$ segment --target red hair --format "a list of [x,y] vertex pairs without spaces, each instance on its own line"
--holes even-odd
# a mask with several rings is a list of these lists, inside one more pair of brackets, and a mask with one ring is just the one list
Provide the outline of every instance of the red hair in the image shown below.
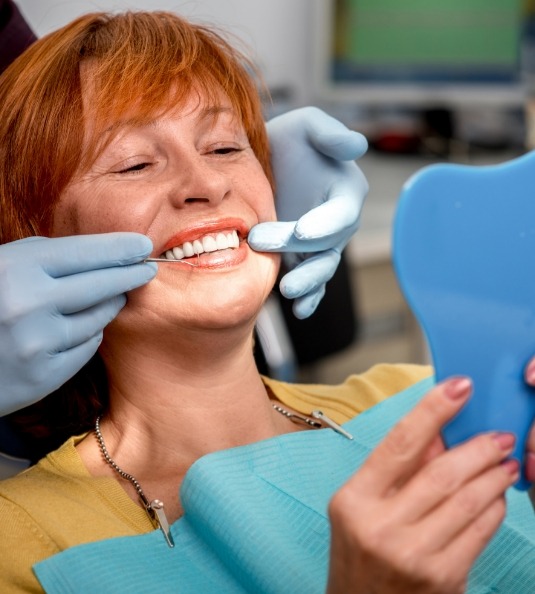
[[[177,106],[194,90],[203,99],[217,106],[222,92],[228,97],[247,134],[250,145],[271,182],[269,147],[258,91],[252,76],[252,64],[215,31],[188,22],[174,14],[165,12],[129,12],[115,15],[103,13],[88,14],[33,44],[0,76],[0,244],[33,235],[48,235],[54,206],[75,173],[88,168],[104,147],[101,140],[105,130],[126,116],[132,125],[140,124]],[[38,457],[56,447],[69,436],[90,429],[97,415],[106,410],[108,394],[105,370],[98,354],[77,375],[54,393],[35,405],[13,415],[13,420],[38,440],[31,446]],[[91,84],[91,113],[85,115],[92,125],[85,129],[82,80],[80,70],[81,64],[90,64]]]
[[[0,78],[0,244],[33,235],[48,235],[53,206],[77,170],[89,167],[103,147],[100,140],[106,128],[128,114],[129,122],[136,125],[180,104],[193,89],[210,102],[216,103],[221,92],[227,95],[244,127],[253,150],[271,182],[269,148],[258,91],[252,76],[253,67],[249,60],[214,31],[187,21],[174,14],[165,12],[128,12],[116,15],[103,13],[88,14],[36,42],[13,63]],[[84,120],[80,66],[91,61],[91,130],[84,130]],[[87,148],[82,151],[84,138]]]

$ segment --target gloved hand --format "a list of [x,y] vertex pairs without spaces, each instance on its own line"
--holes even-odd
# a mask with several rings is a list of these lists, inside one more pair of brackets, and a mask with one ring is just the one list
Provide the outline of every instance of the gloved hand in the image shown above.
[[0,246],[0,375],[2,387],[0,391],[0,416],[34,403],[60,386],[71,377],[93,356],[102,340],[103,329],[118,313],[126,302],[125,291],[144,285],[155,276],[157,268],[154,264],[136,264],[148,256],[152,249],[151,241],[143,235],[131,233],[111,233],[105,234],[57,238],[32,237]]
[[313,314],[325,291],[325,284],[333,275],[339,263],[341,252],[357,229],[362,205],[368,190],[368,182],[354,161],[367,151],[367,141],[362,135],[346,128],[343,124],[316,108],[308,107],[289,112],[271,120],[267,125],[272,153],[272,161],[276,185],[276,208],[279,222],[263,223],[254,227],[249,234],[248,243],[254,250],[285,252],[285,262],[290,267],[296,266],[281,279],[280,290],[285,297],[296,300],[292,308],[297,318],[305,318]]

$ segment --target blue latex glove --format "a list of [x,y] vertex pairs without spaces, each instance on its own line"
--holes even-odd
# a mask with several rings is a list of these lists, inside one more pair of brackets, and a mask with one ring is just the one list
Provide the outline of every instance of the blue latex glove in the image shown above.
[[368,182],[354,161],[367,151],[367,141],[361,134],[351,131],[338,121],[316,108],[308,107],[289,112],[271,120],[267,125],[272,153],[272,161],[276,184],[276,207],[279,222],[259,224],[252,229],[248,238],[249,245],[255,250],[285,252],[285,262],[292,270],[283,277],[280,286],[281,292],[286,298],[295,299],[293,310],[297,318],[306,318],[312,314],[325,293],[325,284],[333,275],[339,263],[341,252],[356,231],[363,202],[368,190]]
[[4,415],[33,403],[55,390],[71,377],[93,356],[102,340],[103,329],[118,313],[126,302],[125,291],[141,286],[153,278],[157,269],[154,264],[136,264],[148,256],[152,249],[151,241],[143,235],[131,233],[112,233],[106,234],[56,238],[33,237],[0,246],[0,375],[2,388],[0,392],[0,415]]

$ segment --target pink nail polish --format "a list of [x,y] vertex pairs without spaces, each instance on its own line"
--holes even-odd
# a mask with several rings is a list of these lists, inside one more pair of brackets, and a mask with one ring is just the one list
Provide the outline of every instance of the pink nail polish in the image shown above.
[[505,460],[502,464],[502,466],[506,471],[506,472],[513,476],[515,476],[519,474],[520,468],[519,462],[515,459],[507,459],[509,460]]
[[470,379],[466,377],[456,377],[458,378],[453,378],[447,381],[445,385],[445,393],[450,399],[455,400],[460,400],[467,397],[470,393],[472,389],[472,383]]
[[529,364],[525,371],[525,379],[527,383],[533,386],[535,386],[535,360],[532,360]]
[[527,480],[531,482],[535,482],[535,454],[531,452],[528,452],[525,463],[525,472]]
[[493,440],[497,443],[501,450],[505,451],[509,451],[513,449],[516,439],[514,435],[510,433],[497,433],[493,435]]

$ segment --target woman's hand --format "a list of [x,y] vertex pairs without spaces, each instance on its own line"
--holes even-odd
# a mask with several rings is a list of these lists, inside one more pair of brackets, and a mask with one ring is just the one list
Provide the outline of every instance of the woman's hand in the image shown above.
[[[535,425],[534,423],[528,438],[526,460],[525,472],[527,480],[535,484]],[[535,358],[533,358],[526,367],[525,372],[525,382],[531,386],[535,387]]]
[[470,396],[471,384],[467,378],[453,378],[436,386],[411,413],[401,420],[371,455],[363,466],[333,497],[329,510],[332,527],[331,555],[328,593],[416,594],[420,593],[453,594],[464,592],[468,574],[474,562],[502,522],[505,512],[504,492],[519,478],[519,464],[513,460],[504,461],[513,449],[514,437],[509,434],[484,434],[446,451],[440,437],[440,430],[462,407]]

